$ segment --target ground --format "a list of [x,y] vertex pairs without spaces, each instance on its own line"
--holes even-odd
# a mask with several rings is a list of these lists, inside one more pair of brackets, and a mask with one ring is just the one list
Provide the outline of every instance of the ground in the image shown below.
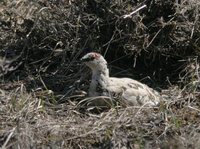
[[[156,0],[144,1],[99,1],[95,0],[73,1],[42,1],[32,2],[25,0],[8,1],[2,0],[0,4],[0,100],[0,147],[5,148],[106,148],[128,148],[132,149],[177,148],[184,149],[191,148],[198,149],[200,145],[200,118],[199,57],[200,41],[199,43],[200,27],[199,2],[194,0],[186,1]],[[116,77],[129,77],[147,84],[160,92],[164,99],[159,106],[154,108],[116,105],[102,110],[91,111],[81,102],[87,99],[87,91],[89,84],[91,71],[79,62],[79,58],[90,50],[101,52],[109,62],[110,74]],[[133,14],[130,18],[122,17],[145,5],[139,12]]]

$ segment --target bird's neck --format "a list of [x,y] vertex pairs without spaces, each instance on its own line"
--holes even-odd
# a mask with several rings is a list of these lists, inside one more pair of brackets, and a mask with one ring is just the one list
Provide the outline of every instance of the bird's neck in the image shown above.
[[109,75],[109,71],[107,67],[107,65],[104,66],[100,69],[93,70],[92,75],[92,80],[94,81],[98,81],[96,82],[102,86],[104,86],[108,83]]
[[[97,78],[100,78],[98,79],[103,78],[108,78],[109,76],[109,72],[108,68],[104,68],[106,69],[97,70],[93,70],[93,72],[92,72],[94,77]],[[97,77],[95,77],[95,76],[96,76]]]

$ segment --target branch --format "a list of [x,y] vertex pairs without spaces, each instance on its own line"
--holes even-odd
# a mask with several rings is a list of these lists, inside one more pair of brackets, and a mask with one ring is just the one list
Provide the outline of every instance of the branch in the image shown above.
[[123,18],[127,18],[130,17],[137,12],[146,7],[146,5],[144,5],[140,7],[134,11],[127,15],[124,15]]

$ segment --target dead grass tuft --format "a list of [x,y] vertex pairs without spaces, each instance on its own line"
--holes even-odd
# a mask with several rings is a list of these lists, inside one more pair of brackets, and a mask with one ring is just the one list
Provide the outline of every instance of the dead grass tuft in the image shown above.
[[[199,115],[200,110],[199,105],[199,97],[197,96],[191,98],[189,93],[184,90],[178,90],[178,88],[173,87],[169,89],[166,95],[171,97],[161,104],[159,108],[135,107],[112,108],[99,114],[91,113],[89,112],[83,113],[76,108],[76,101],[68,103],[56,104],[50,104],[48,101],[35,96],[34,93],[27,93],[25,87],[23,85],[10,92],[2,92],[1,97],[1,137],[1,141],[2,147],[24,148],[28,148],[32,147],[36,148],[40,147],[44,148],[48,147],[63,148],[120,148],[124,147],[129,148],[155,148],[155,146],[163,148],[167,147],[178,148],[197,148],[200,144],[199,135],[200,137],[199,128],[199,122],[200,124]],[[170,93],[175,96],[170,96]],[[175,91],[178,93],[174,95]],[[46,98],[50,98],[47,95]]]
[[[98,1],[94,0],[74,1],[69,0],[65,1],[48,1],[8,0],[0,2],[0,103],[0,147],[5,148],[106,148],[178,148],[183,149],[200,147],[200,125],[199,56],[200,43],[199,38],[200,33],[199,8],[200,4],[197,0],[183,1],[160,0],[138,1]],[[134,107],[119,107],[114,104],[104,110],[96,113],[86,109],[83,101],[89,100],[86,92],[89,84],[90,72],[83,67],[78,61],[79,57],[91,49],[103,53],[111,64],[112,72],[116,69],[116,71],[133,77],[130,66],[134,66],[134,73],[139,75],[138,79],[148,76],[147,83],[161,88],[162,95],[165,99],[158,108]],[[124,15],[130,14],[139,8],[143,8],[131,16],[124,19]]]

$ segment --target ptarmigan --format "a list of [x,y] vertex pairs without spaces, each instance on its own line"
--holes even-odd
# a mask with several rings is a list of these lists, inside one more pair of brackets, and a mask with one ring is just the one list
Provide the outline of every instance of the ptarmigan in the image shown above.
[[135,80],[128,78],[122,78],[110,77],[109,75],[109,71],[107,66],[107,62],[101,54],[94,52],[90,52],[82,57],[81,60],[83,62],[92,70],[92,78],[89,90],[89,96],[107,96],[112,98],[113,97],[117,96],[117,98],[124,101],[130,105],[140,106],[142,105],[146,105],[155,106],[159,104],[161,97],[158,92],[157,92],[146,85],[139,82]]

